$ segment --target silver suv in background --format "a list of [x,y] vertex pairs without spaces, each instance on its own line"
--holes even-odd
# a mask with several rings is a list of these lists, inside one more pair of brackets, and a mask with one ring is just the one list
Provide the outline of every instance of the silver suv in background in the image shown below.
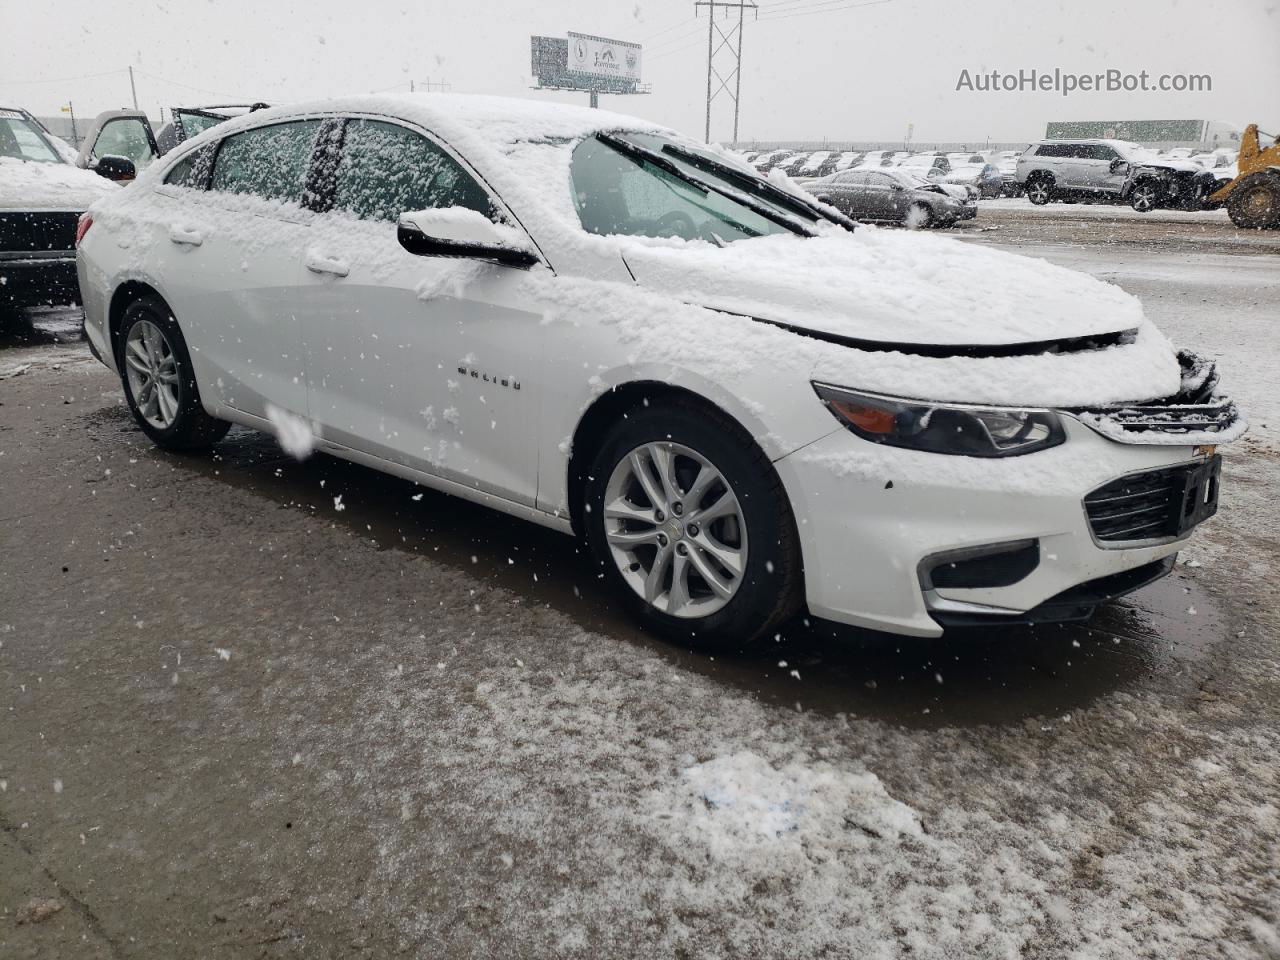
[[1200,209],[1214,182],[1213,176],[1193,161],[1159,156],[1132,143],[1116,140],[1088,139],[1084,140],[1044,140],[1030,146],[1017,161],[1016,181],[1033,204],[1046,204],[1054,200],[1091,200],[1116,203],[1128,202],[1136,211],[1145,212],[1161,207]]

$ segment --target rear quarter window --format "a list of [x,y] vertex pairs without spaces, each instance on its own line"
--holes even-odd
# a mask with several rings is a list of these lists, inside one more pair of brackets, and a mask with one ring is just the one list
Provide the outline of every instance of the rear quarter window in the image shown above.
[[217,145],[209,144],[189,154],[172,167],[166,175],[164,182],[171,185],[201,190],[207,189]]

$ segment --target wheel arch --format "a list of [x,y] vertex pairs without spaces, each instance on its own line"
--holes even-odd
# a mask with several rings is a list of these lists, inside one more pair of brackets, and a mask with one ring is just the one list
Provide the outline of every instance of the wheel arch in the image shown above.
[[571,525],[578,536],[583,533],[584,492],[590,466],[613,424],[636,408],[664,402],[682,402],[704,407],[736,425],[742,433],[744,440],[759,447],[768,459],[776,459],[756,439],[760,434],[744,423],[744,418],[707,395],[686,385],[650,378],[639,378],[616,383],[593,399],[579,418],[571,438],[565,477],[567,500]]
[[152,284],[140,279],[129,279],[119,285],[113,292],[109,303],[107,321],[107,330],[113,359],[119,357],[121,326],[125,312],[131,304],[147,297],[154,297],[168,304],[162,294]]

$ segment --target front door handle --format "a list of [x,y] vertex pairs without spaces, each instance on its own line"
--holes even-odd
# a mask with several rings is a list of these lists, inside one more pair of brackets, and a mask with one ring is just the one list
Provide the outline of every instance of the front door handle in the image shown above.
[[203,241],[203,234],[199,230],[182,228],[174,226],[170,228],[169,237],[173,243],[181,245],[193,246],[193,247],[202,245]]
[[321,274],[328,274],[339,277],[346,277],[349,273],[349,264],[343,260],[323,256],[313,253],[308,253],[305,263],[308,270]]

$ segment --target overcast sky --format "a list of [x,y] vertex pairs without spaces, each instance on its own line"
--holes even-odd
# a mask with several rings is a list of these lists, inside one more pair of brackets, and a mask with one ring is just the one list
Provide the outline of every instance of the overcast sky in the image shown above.
[[[746,22],[740,132],[743,139],[900,139],[911,122],[916,140],[1023,141],[1043,135],[1045,121],[1055,119],[1215,119],[1280,128],[1280,0],[1050,0],[880,0],[760,0],[760,17]],[[80,117],[131,103],[126,66],[135,66],[140,105],[155,115],[161,106],[261,99],[274,102],[353,92],[408,88],[409,81],[446,80],[454,91],[584,100],[586,97],[531,92],[529,36],[574,30],[644,43],[644,79],[653,85],[652,96],[602,97],[602,106],[660,121],[700,136],[704,122],[707,14],[695,20],[693,0],[479,0],[407,3],[402,0],[181,0],[0,0],[0,102],[52,116],[69,99]],[[960,73],[1034,69],[1051,71],[1210,74],[1210,93],[980,93],[955,90]],[[723,100],[713,120],[712,139],[729,139],[732,105]]]

